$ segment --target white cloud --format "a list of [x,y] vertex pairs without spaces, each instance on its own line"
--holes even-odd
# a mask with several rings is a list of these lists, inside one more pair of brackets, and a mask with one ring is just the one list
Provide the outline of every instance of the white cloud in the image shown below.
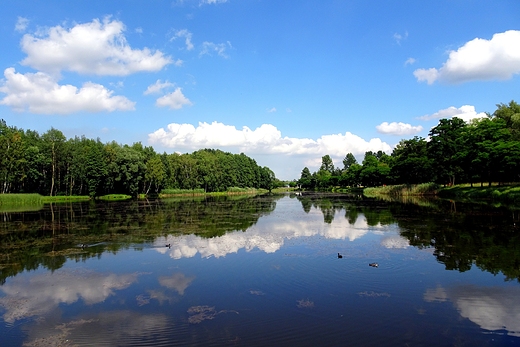
[[415,70],[413,74],[417,79],[420,82],[425,81],[430,85],[434,83],[438,78],[439,74],[438,70],[434,68],[429,68],[431,69],[419,69]]
[[417,61],[413,58],[411,57],[407,59],[404,64],[405,66],[410,65],[412,65]]
[[15,25],[15,30],[19,32],[21,32],[25,31],[29,23],[29,21],[27,18],[21,17],[19,16]]
[[453,83],[458,83],[477,80],[502,80],[509,79],[514,75],[520,73],[520,31],[516,30],[509,30],[509,31],[494,34],[491,40],[476,38],[466,43],[456,51],[450,51],[448,60],[443,65],[440,69],[433,68],[427,69],[419,69],[414,71],[415,76],[419,82],[424,81],[431,84],[438,80]]
[[376,127],[377,131],[382,134],[399,135],[412,135],[421,132],[424,128],[421,126],[412,126],[412,125],[400,122],[394,122],[390,123],[384,122],[377,126]]
[[200,0],[199,5],[210,4],[226,3],[228,1],[226,0]]
[[166,88],[172,87],[175,85],[174,84],[167,81],[166,80],[163,84],[161,81],[162,80],[157,80],[154,84],[150,85],[147,89],[143,94],[146,95],[158,93],[161,93],[162,90]]
[[408,36],[408,32],[405,32],[404,36],[398,33],[394,33],[393,37],[397,44],[400,45],[402,40],[407,38]]
[[192,40],[192,33],[190,32],[186,29],[181,29],[183,30],[178,30],[174,32],[174,35],[170,41],[174,40],[178,38],[183,38],[185,39],[186,49],[189,50],[193,50],[194,46],[191,40]]
[[181,108],[186,105],[192,105],[191,101],[183,95],[182,90],[179,86],[175,91],[167,94],[161,97],[156,100],[156,105],[160,107],[168,107],[176,110]]
[[97,18],[88,23],[78,24],[71,28],[67,29],[59,25],[46,30],[43,35],[35,35],[27,34],[23,36],[21,43],[22,49],[28,56],[21,63],[27,65],[44,72],[56,74],[63,70],[68,70],[84,74],[113,75],[123,76],[142,71],[158,71],[168,64],[172,63],[172,59],[158,50],[153,52],[148,48],[140,49],[132,49],[123,34],[125,27],[122,22],[105,18],[101,23]]
[[183,148],[187,150],[194,150],[204,148],[219,148],[228,147],[240,152],[268,154],[305,155],[316,157],[328,154],[335,157],[343,157],[351,151],[354,155],[363,154],[367,151],[380,151],[391,152],[391,146],[377,138],[367,141],[349,132],[342,134],[324,135],[316,140],[305,138],[296,138],[282,137],[280,132],[274,125],[264,124],[254,130],[252,130],[246,126],[239,130],[232,126],[217,122],[210,123],[200,122],[197,127],[190,124],[170,123],[166,129],[161,128],[149,135],[149,142],[171,148]]
[[141,27],[137,27],[135,30],[136,33],[141,34],[143,33],[143,29]]
[[276,112],[278,110],[274,107],[273,107],[269,109],[267,109],[267,112],[272,113]]
[[199,55],[199,56],[208,55],[212,55],[213,52],[217,53],[220,56],[224,58],[228,58],[228,56],[226,53],[226,49],[228,48],[232,48],[232,44],[228,41],[225,43],[215,44],[215,43],[204,41],[206,42],[203,42],[201,51]]
[[101,85],[90,82],[84,83],[81,88],[71,85],[59,85],[55,79],[51,76],[42,72],[22,74],[16,73],[14,68],[8,68],[4,71],[5,81],[0,87],[0,93],[7,94],[4,98],[0,100],[0,104],[8,106],[18,112],[28,111],[32,113],[41,114],[68,114],[85,111],[88,112],[95,112],[123,110],[134,110],[135,103],[122,96],[112,96],[113,92]]
[[465,105],[458,108],[451,106],[445,109],[443,109],[430,115],[426,115],[418,118],[422,120],[443,119],[447,119],[451,118],[456,117],[460,118],[467,122],[473,119],[487,117],[486,113],[483,112],[477,113],[474,106],[469,105]]

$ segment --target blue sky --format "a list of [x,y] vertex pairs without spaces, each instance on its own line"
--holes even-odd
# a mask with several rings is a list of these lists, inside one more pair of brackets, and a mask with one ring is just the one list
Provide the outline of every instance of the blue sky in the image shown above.
[[244,152],[263,166],[269,166],[281,180],[298,178],[305,165],[313,172],[319,167],[323,155],[329,154],[340,168],[346,154],[352,151],[360,161],[367,150],[390,152],[400,140],[420,136],[425,137],[439,119],[456,116],[469,120],[495,110],[497,104],[520,99],[520,1],[457,0],[419,1],[322,0],[318,1],[234,0],[114,1],[23,1],[3,0],[0,22],[0,116],[10,125],[43,133],[54,126],[68,137],[81,136],[126,144],[137,142],[153,146],[158,153],[189,152],[202,148],[217,148],[234,153]]

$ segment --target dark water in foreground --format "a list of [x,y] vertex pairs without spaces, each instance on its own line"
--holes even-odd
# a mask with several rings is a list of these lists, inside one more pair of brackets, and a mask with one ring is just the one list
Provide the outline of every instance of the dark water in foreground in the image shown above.
[[518,211],[441,202],[418,205],[367,200],[344,195],[287,195],[226,199],[174,200],[44,206],[43,210],[21,213],[3,213],[0,228],[0,346],[6,346],[414,346],[520,346],[520,236]]

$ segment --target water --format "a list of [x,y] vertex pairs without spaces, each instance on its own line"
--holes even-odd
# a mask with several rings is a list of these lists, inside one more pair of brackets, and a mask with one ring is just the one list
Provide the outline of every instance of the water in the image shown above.
[[520,238],[517,226],[518,212],[510,209],[445,202],[422,204],[404,204],[363,199],[345,195],[282,195],[227,199],[192,199],[64,205],[47,205],[43,210],[20,213],[4,213],[1,231],[0,346],[319,346],[511,346],[520,344]]

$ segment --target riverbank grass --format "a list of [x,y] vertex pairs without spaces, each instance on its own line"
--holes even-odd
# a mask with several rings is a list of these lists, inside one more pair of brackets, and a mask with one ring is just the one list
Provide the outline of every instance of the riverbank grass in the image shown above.
[[439,190],[438,197],[473,200],[488,200],[501,202],[520,203],[520,184],[515,185],[499,186],[471,187],[466,185],[456,186],[443,188]]
[[43,204],[42,197],[40,194],[0,194],[0,206],[11,205],[28,205],[30,206]]
[[439,184],[431,183],[422,183],[424,184],[412,185],[391,185],[380,187],[376,187],[366,188],[363,190],[363,194],[368,197],[376,197],[381,195],[400,196],[432,196],[437,195],[440,188]]

